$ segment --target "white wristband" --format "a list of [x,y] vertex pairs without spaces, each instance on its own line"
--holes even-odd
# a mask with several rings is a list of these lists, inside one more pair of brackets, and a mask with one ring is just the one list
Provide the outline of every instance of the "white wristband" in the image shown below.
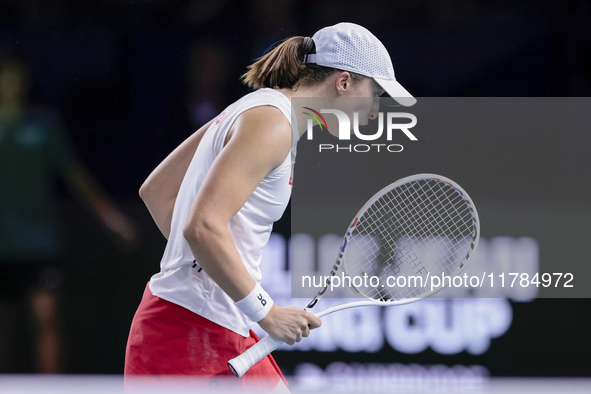
[[246,297],[241,300],[236,302],[236,306],[253,321],[257,322],[263,319],[269,312],[273,305],[273,301],[266,291],[257,283],[251,292]]

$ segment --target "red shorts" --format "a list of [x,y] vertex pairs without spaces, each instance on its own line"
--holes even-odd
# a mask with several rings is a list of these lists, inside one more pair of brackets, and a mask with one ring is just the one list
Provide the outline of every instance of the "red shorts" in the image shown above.
[[130,381],[150,384],[159,382],[163,376],[175,375],[195,378],[210,385],[213,381],[216,386],[226,381],[244,388],[260,390],[262,385],[274,388],[282,378],[287,386],[286,380],[272,357],[269,355],[256,364],[241,378],[234,377],[226,362],[240,354],[260,340],[251,329],[249,337],[245,338],[182,307],[153,295],[147,285],[143,297],[133,320],[127,344],[125,360],[125,380],[126,392],[131,388]]

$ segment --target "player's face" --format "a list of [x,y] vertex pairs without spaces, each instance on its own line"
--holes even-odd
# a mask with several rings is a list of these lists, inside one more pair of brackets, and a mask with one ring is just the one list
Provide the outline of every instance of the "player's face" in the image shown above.
[[[340,109],[346,113],[351,121],[351,126],[353,126],[354,113],[358,113],[358,125],[367,125],[369,120],[377,119],[379,108],[379,96],[383,93],[383,89],[375,82],[373,78],[367,77],[357,82],[351,83],[348,89],[344,89],[341,96],[335,101],[335,107]],[[353,133],[353,127],[350,132]]]
[[377,118],[379,109],[379,96],[383,93],[383,89],[376,83],[374,79],[368,77],[355,84],[354,92],[352,97],[359,97],[357,108],[354,111],[359,113],[359,125],[367,125],[369,119],[373,120]]
[[[383,93],[383,89],[370,77],[365,77],[357,81],[353,80],[349,72],[344,71],[339,73],[335,73],[332,77],[328,79],[320,91],[321,95],[308,98],[305,103],[301,105],[303,109],[302,112],[307,113],[314,109],[321,112],[324,109],[336,110],[344,113],[348,119],[350,129],[349,133],[353,134],[354,126],[360,126],[367,125],[369,119],[375,119],[378,117],[379,105],[379,96]],[[340,135],[341,121],[336,114],[327,113],[322,117],[322,121],[326,124],[329,133],[337,137]]]

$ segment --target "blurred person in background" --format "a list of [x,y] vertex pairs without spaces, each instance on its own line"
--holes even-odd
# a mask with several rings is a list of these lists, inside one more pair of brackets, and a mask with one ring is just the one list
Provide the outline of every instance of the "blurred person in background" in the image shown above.
[[187,105],[190,121],[192,127],[201,127],[220,113],[227,100],[227,88],[229,80],[228,65],[231,62],[226,49],[224,46],[213,41],[203,40],[195,43],[190,50],[187,71],[187,82],[188,90],[186,98]]
[[[61,178],[72,193],[90,207],[110,231],[128,247],[133,247],[137,241],[137,232],[135,224],[118,210],[76,156],[59,118],[51,109],[34,106],[27,102],[30,80],[28,68],[23,61],[7,53],[0,53],[0,373],[28,372],[32,369],[41,373],[59,373],[62,369],[63,338],[60,327],[59,308],[59,289],[64,280],[62,243],[58,223],[57,197],[55,193],[55,181]],[[23,345],[23,341],[14,340],[22,334],[32,335],[32,346]],[[30,350],[34,352],[33,365],[25,366],[22,361]],[[31,328],[29,333],[22,325],[28,323]]]

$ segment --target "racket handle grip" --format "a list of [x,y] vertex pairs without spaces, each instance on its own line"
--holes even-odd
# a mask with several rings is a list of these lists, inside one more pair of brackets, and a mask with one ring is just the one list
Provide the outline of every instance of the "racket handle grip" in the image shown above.
[[267,336],[255,344],[242,354],[228,361],[228,365],[233,374],[238,377],[242,377],[246,371],[281,345],[283,342],[275,339],[271,336]]

